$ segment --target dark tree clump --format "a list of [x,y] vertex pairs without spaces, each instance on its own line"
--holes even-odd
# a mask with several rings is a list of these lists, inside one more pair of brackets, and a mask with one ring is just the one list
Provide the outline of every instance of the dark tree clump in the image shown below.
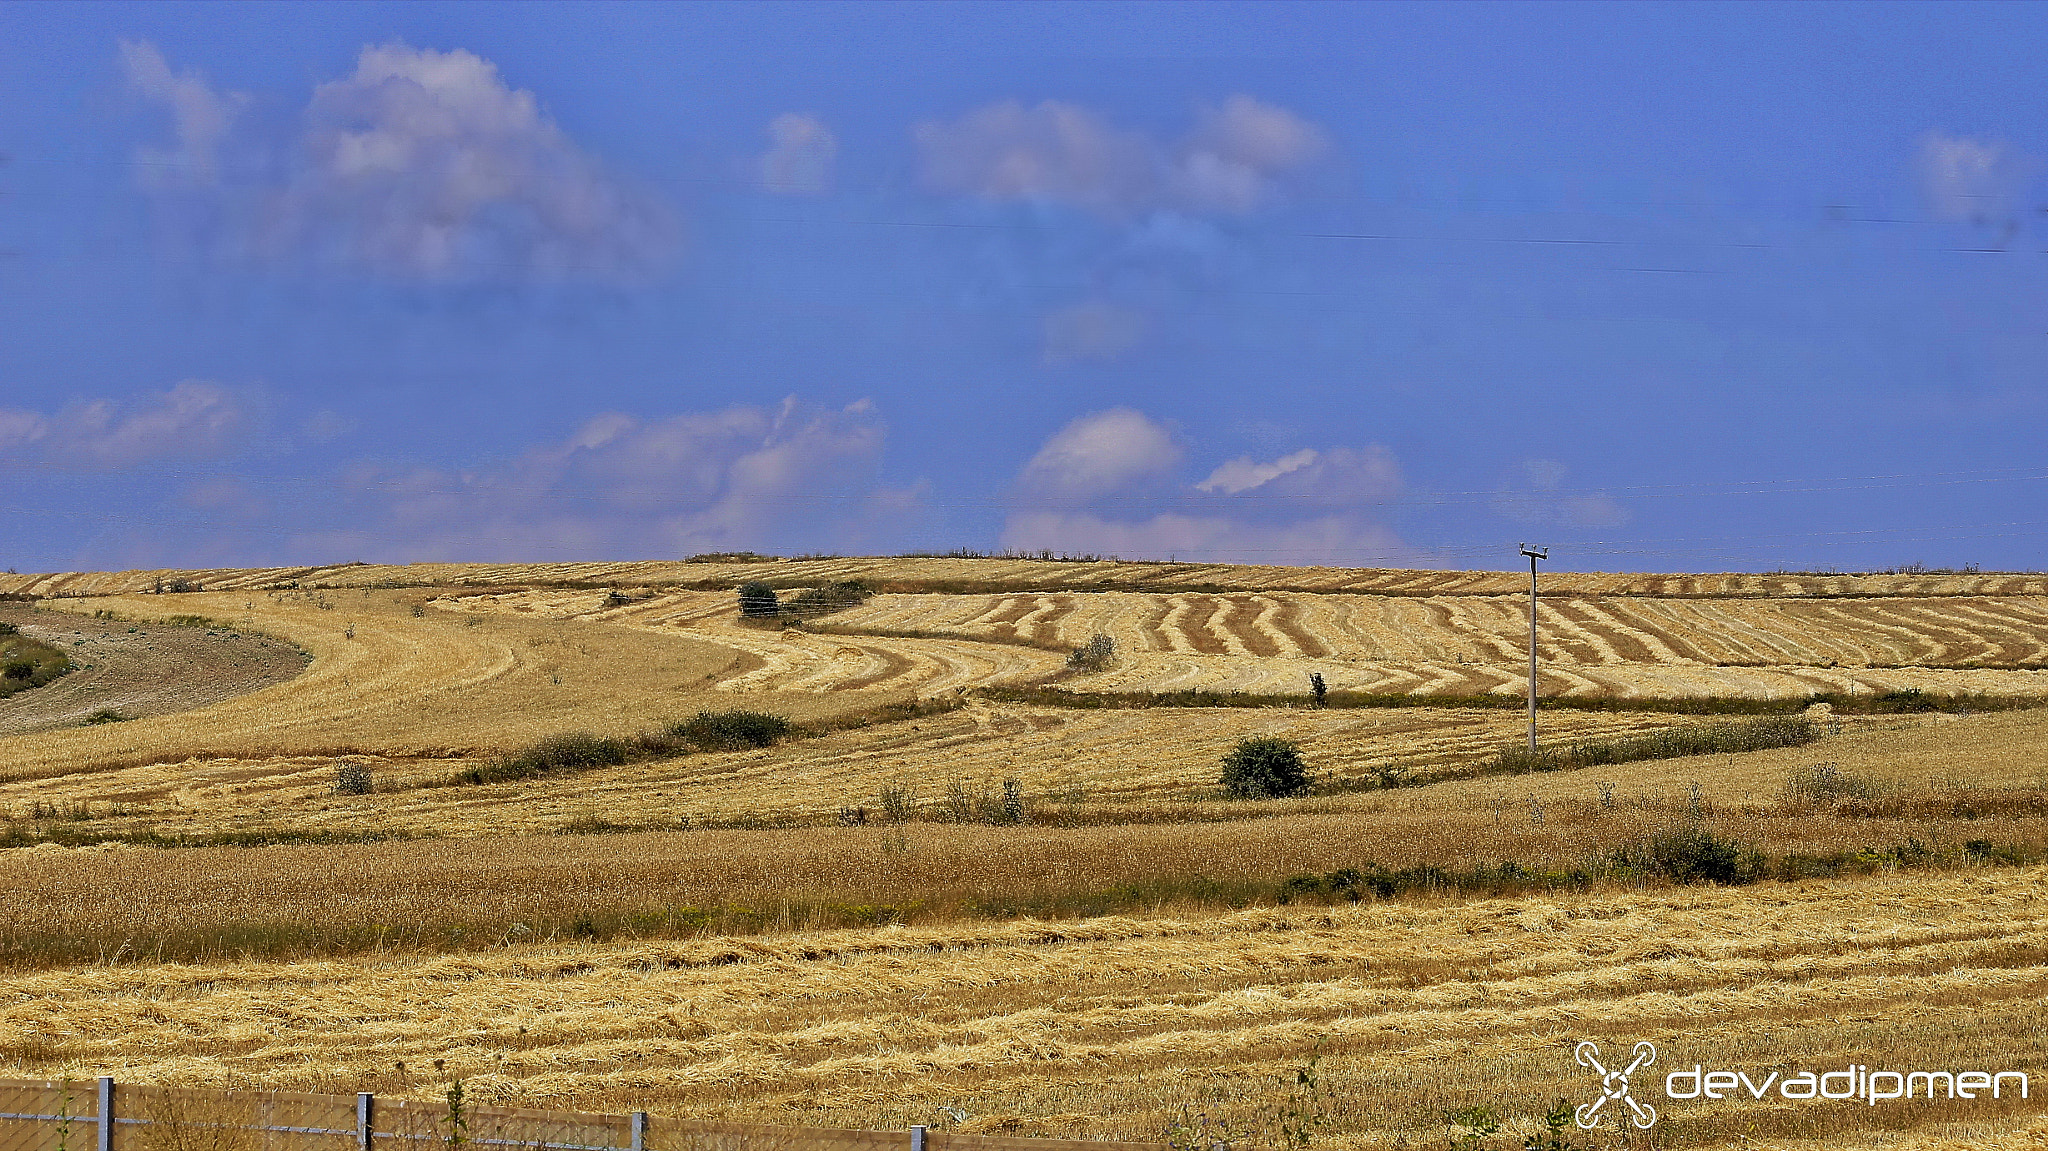
[[741,614],[748,617],[772,617],[779,614],[780,606],[776,592],[767,584],[758,580],[742,584],[738,589],[738,603]]
[[1288,740],[1266,736],[1253,736],[1241,740],[1222,760],[1221,786],[1235,797],[1253,799],[1297,796],[1308,792],[1312,781],[1297,745]]

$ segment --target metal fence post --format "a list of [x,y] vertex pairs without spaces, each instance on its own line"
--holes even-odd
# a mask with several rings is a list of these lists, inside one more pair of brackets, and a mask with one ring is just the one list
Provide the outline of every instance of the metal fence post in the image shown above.
[[373,1093],[362,1092],[357,1094],[357,1110],[358,1138],[360,1151],[372,1151],[374,1134],[374,1109],[375,1097]]
[[915,1125],[910,1128],[910,1151],[927,1151],[927,1140],[928,1128],[924,1125]]
[[114,1106],[114,1078],[104,1076],[97,1079],[97,1151],[113,1151],[113,1139],[115,1119]]
[[646,1136],[649,1124],[648,1114],[644,1111],[634,1111],[631,1116],[630,1151],[646,1151]]

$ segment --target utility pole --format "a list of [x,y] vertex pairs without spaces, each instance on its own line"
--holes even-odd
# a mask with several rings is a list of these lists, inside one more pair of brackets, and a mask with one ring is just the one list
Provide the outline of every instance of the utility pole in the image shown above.
[[1529,749],[1532,754],[1537,751],[1537,606],[1538,601],[1537,576],[1538,561],[1547,559],[1547,547],[1540,548],[1522,543],[1519,554],[1529,558],[1531,572],[1529,614],[1530,623],[1529,646],[1528,728]]

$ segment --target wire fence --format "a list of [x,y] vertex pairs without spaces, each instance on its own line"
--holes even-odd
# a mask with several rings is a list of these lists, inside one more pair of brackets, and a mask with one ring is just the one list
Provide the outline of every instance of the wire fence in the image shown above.
[[94,1081],[0,1081],[0,1151],[458,1151],[517,1147],[530,1151],[1165,1151],[1163,1145],[958,1134],[913,1127],[904,1132],[784,1127],[674,1119],[646,1114],[605,1115],[466,1105],[360,1095],[353,1097],[270,1091],[222,1091],[126,1085],[104,1077]]

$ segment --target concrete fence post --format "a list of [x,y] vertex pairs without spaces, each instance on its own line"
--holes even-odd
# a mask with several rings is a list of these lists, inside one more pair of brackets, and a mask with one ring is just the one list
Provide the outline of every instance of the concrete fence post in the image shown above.
[[927,1142],[928,1128],[924,1125],[915,1125],[910,1128],[910,1151],[927,1151]]
[[113,1140],[115,1119],[114,1104],[114,1078],[104,1076],[97,1079],[97,1151],[113,1151]]
[[360,1151],[372,1151],[374,1135],[374,1113],[375,1097],[373,1093],[362,1092],[357,1094],[357,1109],[358,1139]]
[[634,1111],[631,1116],[630,1151],[646,1151],[646,1137],[649,1125],[648,1113],[644,1111]]

